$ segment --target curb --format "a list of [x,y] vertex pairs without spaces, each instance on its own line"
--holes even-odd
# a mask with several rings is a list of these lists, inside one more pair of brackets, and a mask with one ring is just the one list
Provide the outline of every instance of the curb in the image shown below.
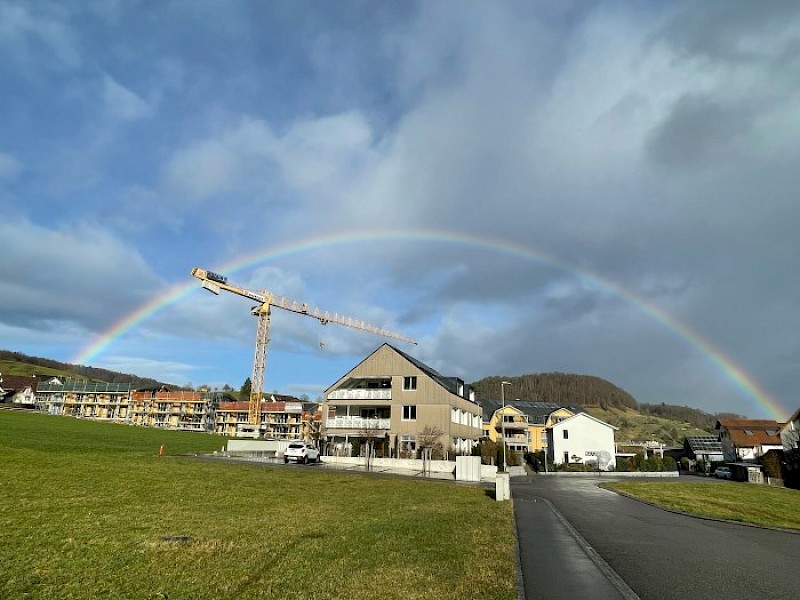
[[516,575],[516,584],[518,600],[526,600],[526,594],[523,575],[522,576],[521,551],[517,529],[514,501],[513,497],[511,498],[512,512],[512,528],[514,539],[515,565]]
[[800,530],[788,529],[757,524],[715,517],[700,515],[666,507],[656,503],[638,498],[628,493],[604,487],[602,489],[613,492],[619,495],[644,504],[675,514],[702,520],[743,526],[758,529],[781,532],[800,535]]

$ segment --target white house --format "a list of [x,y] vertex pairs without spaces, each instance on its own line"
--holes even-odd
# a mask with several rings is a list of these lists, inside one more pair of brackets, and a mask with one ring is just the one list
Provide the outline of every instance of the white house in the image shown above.
[[593,466],[603,470],[616,468],[615,453],[614,432],[617,428],[586,413],[578,413],[559,422],[555,423],[547,429],[548,447],[548,454],[554,465],[576,463]]
[[794,413],[782,427],[780,430],[780,436],[784,452],[788,452],[793,449],[797,449],[800,445],[800,407]]
[[37,378],[33,376],[4,376],[0,373],[0,402],[12,403],[22,405],[33,406],[35,402],[35,395],[37,383]]
[[782,424],[771,420],[735,419],[722,418],[718,420],[715,427],[721,442],[726,461],[754,461],[771,450],[781,450],[783,446],[779,432]]

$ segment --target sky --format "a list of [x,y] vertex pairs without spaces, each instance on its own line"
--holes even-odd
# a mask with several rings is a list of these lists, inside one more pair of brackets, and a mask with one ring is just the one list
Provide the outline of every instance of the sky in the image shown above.
[[[589,2],[136,1],[88,0],[35,2],[4,0],[0,2],[0,348],[130,373],[180,385],[239,388],[252,371],[256,324],[249,300],[231,294],[209,295],[189,273],[193,266],[220,271],[246,290],[266,290],[402,333],[419,341],[396,346],[441,372],[465,380],[557,371],[604,377],[642,402],[677,404],[762,418],[784,419],[800,405],[800,268],[800,5],[793,1]],[[277,310],[273,312],[264,389],[314,399],[385,341],[369,334]]]

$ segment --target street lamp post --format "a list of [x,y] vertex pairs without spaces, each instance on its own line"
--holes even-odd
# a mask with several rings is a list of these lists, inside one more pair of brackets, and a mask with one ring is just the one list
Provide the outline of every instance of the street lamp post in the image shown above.
[[507,470],[506,443],[505,428],[505,397],[504,390],[506,385],[511,385],[511,382],[501,381],[501,387],[502,411],[501,432],[503,448],[503,471],[506,472]]

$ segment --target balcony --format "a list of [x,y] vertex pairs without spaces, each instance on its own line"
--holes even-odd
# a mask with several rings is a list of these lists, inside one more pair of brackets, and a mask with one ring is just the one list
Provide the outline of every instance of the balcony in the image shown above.
[[527,435],[510,435],[506,434],[505,439],[506,444],[523,444],[528,445],[530,441]]
[[512,430],[519,431],[523,431],[528,429],[529,425],[528,421],[507,421],[503,426],[503,422],[499,422],[495,425],[495,429],[500,432],[504,426],[506,431]]
[[328,400],[391,400],[391,389],[378,389],[356,388],[350,388],[348,389],[341,389],[335,390],[328,395]]
[[332,418],[327,419],[326,427],[329,429],[346,429],[365,430],[386,429],[390,428],[390,418],[367,418],[356,416],[337,416]]

